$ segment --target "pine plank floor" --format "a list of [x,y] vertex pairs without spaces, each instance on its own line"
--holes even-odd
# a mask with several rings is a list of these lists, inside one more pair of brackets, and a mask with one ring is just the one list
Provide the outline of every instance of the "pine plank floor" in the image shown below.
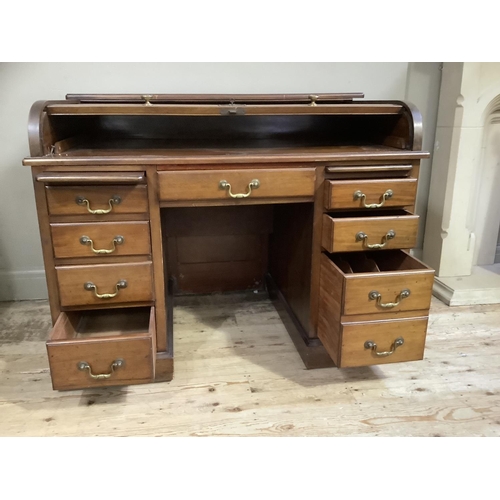
[[306,370],[272,304],[263,294],[249,294],[177,298],[174,315],[175,369],[173,382],[116,388],[58,392],[52,390],[44,342],[50,328],[49,309],[46,301],[0,303],[0,436],[500,436],[500,305],[450,307],[433,298],[428,331],[426,355],[424,361],[364,368]]

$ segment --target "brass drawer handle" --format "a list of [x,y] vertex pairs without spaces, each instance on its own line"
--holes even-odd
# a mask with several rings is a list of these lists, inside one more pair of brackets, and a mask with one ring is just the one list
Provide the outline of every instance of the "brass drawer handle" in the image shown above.
[[366,349],[371,349],[377,357],[384,357],[392,355],[396,350],[396,349],[404,344],[404,338],[400,337],[398,337],[394,342],[391,347],[391,351],[384,351],[380,352],[376,351],[377,347],[376,343],[372,341],[366,341],[364,345],[365,350]]
[[377,204],[366,204],[366,196],[362,191],[358,190],[354,192],[354,200],[359,200],[361,199],[365,208],[379,208],[383,206],[386,200],[392,197],[393,196],[393,192],[390,188],[382,195],[381,200],[381,202]]
[[400,292],[396,298],[396,302],[381,303],[381,294],[377,291],[371,291],[369,294],[369,299],[378,301],[376,305],[385,308],[392,308],[398,306],[402,300],[410,296],[410,289],[405,289]]
[[109,209],[100,209],[92,210],[90,207],[90,203],[88,199],[82,196],[76,197],[75,201],[78,205],[82,206],[86,205],[87,209],[89,213],[98,215],[107,214],[111,212],[113,208],[113,205],[117,205],[121,203],[122,200],[120,196],[116,195],[109,199],[108,203],[109,205]]
[[90,245],[92,251],[96,254],[108,254],[113,253],[116,249],[116,245],[120,245],[124,243],[124,237],[119,235],[115,236],[112,242],[112,249],[95,249],[93,240],[87,236],[83,235],[79,240],[82,245]]
[[253,189],[258,189],[260,185],[260,181],[257,179],[253,179],[248,185],[248,191],[245,193],[241,193],[233,194],[231,191],[231,184],[224,180],[219,181],[219,188],[227,190],[230,197],[238,199],[249,197]]
[[355,237],[356,241],[363,241],[367,248],[372,249],[377,249],[384,248],[389,240],[396,238],[396,232],[391,229],[386,234],[382,239],[382,243],[376,244],[367,244],[368,235],[363,232],[358,232]]
[[97,292],[97,288],[95,284],[91,282],[86,282],[84,285],[85,290],[89,291],[93,291],[95,296],[100,299],[108,299],[113,298],[118,295],[119,290],[127,287],[127,280],[120,280],[115,286],[115,293],[108,293],[100,294]]
[[123,367],[125,365],[125,361],[122,359],[117,359],[113,361],[110,367],[110,372],[102,374],[93,374],[91,367],[88,362],[82,361],[77,364],[77,369],[81,371],[88,370],[90,377],[94,379],[99,380],[109,379],[117,368]]

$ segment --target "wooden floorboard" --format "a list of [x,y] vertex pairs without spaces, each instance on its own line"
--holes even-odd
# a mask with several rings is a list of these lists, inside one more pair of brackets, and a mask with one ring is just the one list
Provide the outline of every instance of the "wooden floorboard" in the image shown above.
[[52,391],[44,342],[50,327],[49,307],[45,301],[0,303],[0,436],[397,436],[500,436],[500,307],[496,305],[457,307],[450,308],[433,298],[430,316],[426,355],[424,361],[364,368],[306,370],[274,307],[264,294],[245,293],[219,296],[177,298],[174,312],[175,374],[172,382],[116,388],[61,392]]

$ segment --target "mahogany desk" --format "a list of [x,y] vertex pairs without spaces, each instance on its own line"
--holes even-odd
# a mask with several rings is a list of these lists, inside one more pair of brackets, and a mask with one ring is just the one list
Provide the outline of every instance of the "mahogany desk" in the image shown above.
[[403,102],[364,101],[362,93],[309,95],[69,95],[63,101],[36,101],[31,110],[29,122],[30,157],[24,160],[32,169],[53,326],[47,345],[53,388],[59,390],[171,380],[173,373],[173,305],[175,296],[253,289],[268,290],[307,368],[346,367],[417,360],[423,357],[434,272],[408,253],[417,240],[418,216],[413,214],[420,161],[429,154],[422,151],[422,118],[416,109]]

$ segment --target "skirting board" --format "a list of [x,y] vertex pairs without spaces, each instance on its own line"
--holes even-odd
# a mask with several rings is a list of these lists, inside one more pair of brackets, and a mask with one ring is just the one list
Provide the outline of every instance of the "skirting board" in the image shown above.
[[32,300],[41,299],[48,299],[48,294],[44,270],[32,270],[28,271],[0,271],[0,301]]
[[484,304],[500,304],[500,288],[468,288],[456,289],[443,281],[447,279],[445,278],[440,279],[436,277],[434,282],[433,291],[434,296],[435,296],[449,306],[475,305]]

